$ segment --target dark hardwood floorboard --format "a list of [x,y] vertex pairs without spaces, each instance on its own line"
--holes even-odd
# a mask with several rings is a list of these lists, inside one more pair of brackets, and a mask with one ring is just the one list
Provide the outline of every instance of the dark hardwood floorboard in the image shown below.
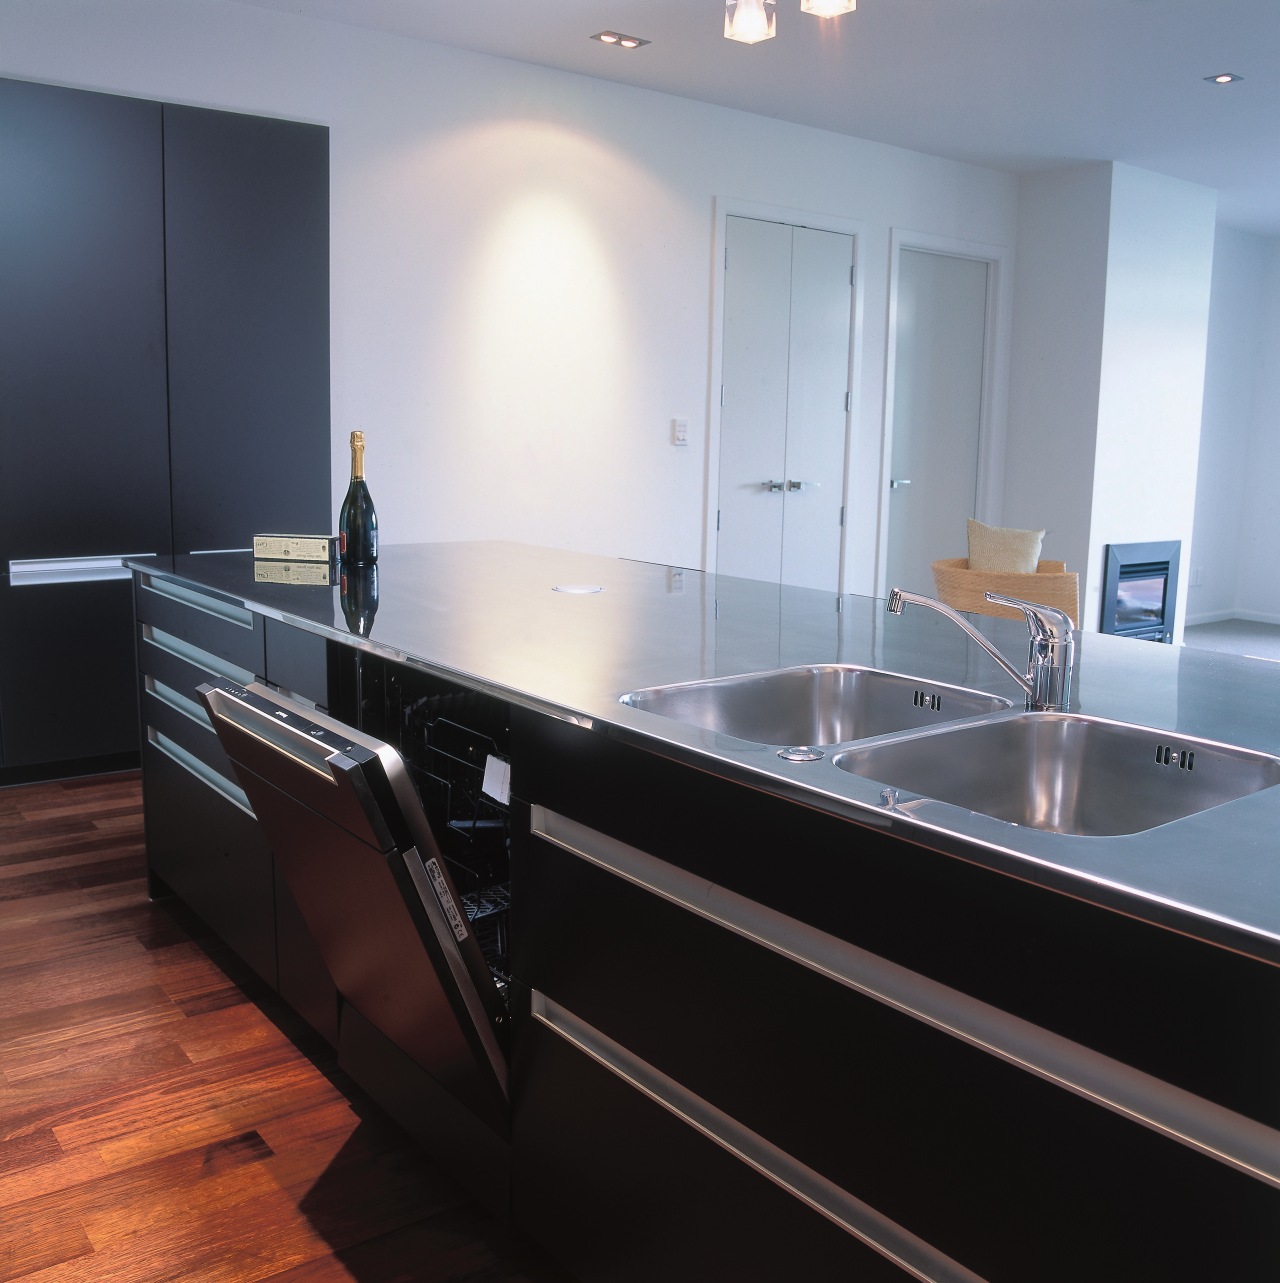
[[139,779],[129,773],[0,788],[0,1279],[44,1283],[153,1283],[159,1281],[322,1283],[573,1283],[546,1255],[488,1216],[341,1075],[327,1046],[252,982],[181,907],[147,901]]

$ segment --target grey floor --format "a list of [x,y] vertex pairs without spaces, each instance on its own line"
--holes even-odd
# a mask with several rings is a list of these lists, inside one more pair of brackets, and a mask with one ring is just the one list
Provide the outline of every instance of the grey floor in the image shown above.
[[1221,651],[1270,660],[1280,660],[1280,625],[1234,619],[1187,626],[1184,631],[1184,644],[1191,647]]

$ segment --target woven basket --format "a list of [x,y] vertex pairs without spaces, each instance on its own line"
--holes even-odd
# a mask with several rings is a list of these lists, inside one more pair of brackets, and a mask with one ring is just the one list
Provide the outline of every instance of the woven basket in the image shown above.
[[1079,621],[1079,589],[1077,572],[1067,572],[1062,561],[1039,560],[1036,573],[992,572],[970,571],[967,558],[937,560],[931,564],[937,593],[940,600],[955,609],[967,612],[1017,619],[1025,618],[1020,610],[986,602],[984,593],[991,591],[1060,609],[1068,614],[1075,626]]

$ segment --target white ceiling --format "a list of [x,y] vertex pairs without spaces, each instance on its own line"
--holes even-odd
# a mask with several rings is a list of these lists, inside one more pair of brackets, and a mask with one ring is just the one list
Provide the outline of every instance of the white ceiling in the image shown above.
[[[777,0],[777,38],[748,47],[722,39],[723,0],[242,0],[250,4],[475,50],[729,106],[969,162],[1022,172],[1094,160],[1117,160],[1216,188],[1224,222],[1246,229],[1280,235],[1280,0],[860,0],[855,14],[823,21],[800,13],[800,0]],[[653,42],[633,52],[587,39],[601,29],[619,30]],[[1240,74],[1244,80],[1222,88],[1204,79],[1223,70]]]

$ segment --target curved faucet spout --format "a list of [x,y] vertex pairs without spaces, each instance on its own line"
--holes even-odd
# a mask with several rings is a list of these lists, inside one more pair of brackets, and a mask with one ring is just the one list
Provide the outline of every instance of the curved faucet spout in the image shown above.
[[1022,609],[1026,616],[1030,634],[1029,672],[1023,675],[980,633],[954,609],[935,599],[895,587],[891,589],[885,605],[889,613],[900,615],[908,602],[925,606],[949,618],[989,654],[995,661],[1024,691],[1027,708],[1038,711],[1065,711],[1069,705],[1074,643],[1071,619],[1061,611],[993,593],[985,594],[989,601]]

